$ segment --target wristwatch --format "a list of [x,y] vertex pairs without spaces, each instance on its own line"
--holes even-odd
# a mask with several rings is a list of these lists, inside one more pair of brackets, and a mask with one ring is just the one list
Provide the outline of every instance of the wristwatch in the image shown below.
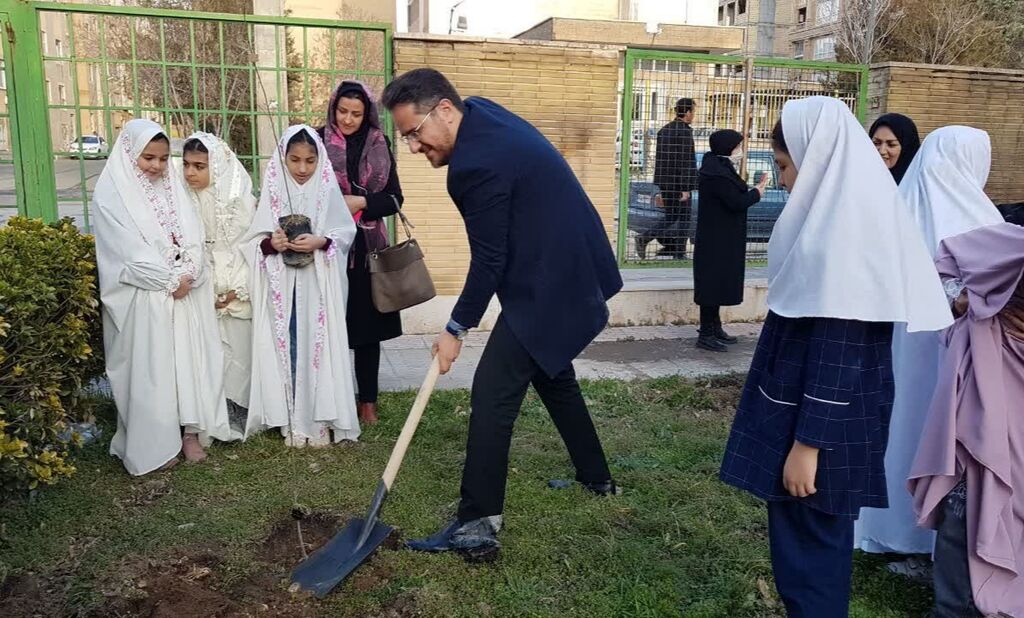
[[448,333],[460,341],[464,340],[468,333],[468,329],[453,320],[449,320],[445,328]]

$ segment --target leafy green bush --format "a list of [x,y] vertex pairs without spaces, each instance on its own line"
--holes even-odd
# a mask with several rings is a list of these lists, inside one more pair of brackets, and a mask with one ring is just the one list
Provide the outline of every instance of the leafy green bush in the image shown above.
[[102,341],[93,237],[81,233],[69,219],[48,226],[40,221],[16,217],[0,228],[0,499],[52,484],[76,471],[68,460],[72,439],[61,438],[69,420],[85,414],[82,396],[84,386],[103,373]]

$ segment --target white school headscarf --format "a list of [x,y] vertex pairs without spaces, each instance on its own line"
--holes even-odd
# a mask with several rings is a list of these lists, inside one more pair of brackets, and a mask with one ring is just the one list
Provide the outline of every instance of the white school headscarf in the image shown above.
[[1002,223],[1004,219],[983,190],[989,175],[991,160],[991,145],[989,135],[981,130],[964,126],[948,126],[933,131],[924,141],[919,152],[908,169],[900,189],[900,193],[923,234],[928,249],[933,256],[942,240],[985,226]]
[[228,145],[220,138],[212,134],[204,132],[196,132],[189,136],[186,141],[197,140],[207,149],[209,159],[210,185],[199,191],[187,190],[199,210],[208,234],[213,234],[216,222],[213,218],[214,213],[231,221],[240,207],[246,207],[252,199],[252,181],[248,172]]
[[768,307],[783,317],[829,317],[864,321],[906,323],[909,331],[943,330],[953,320],[935,267],[918,230],[898,194],[897,187],[864,130],[843,102],[829,97],[812,97],[785,103],[782,115],[782,126],[789,153],[799,173],[789,199],[774,228],[768,247],[769,273]]

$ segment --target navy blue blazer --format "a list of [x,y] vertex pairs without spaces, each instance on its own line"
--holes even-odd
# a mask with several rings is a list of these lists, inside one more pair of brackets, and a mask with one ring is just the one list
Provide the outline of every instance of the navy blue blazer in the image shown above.
[[574,173],[559,151],[532,125],[489,99],[474,97],[465,100],[465,113],[460,125],[448,169],[447,190],[463,217],[472,254],[466,282],[451,318],[467,329],[478,325],[492,296],[497,294],[504,318],[518,340],[546,374],[553,376],[569,367],[572,361],[608,323],[607,300],[622,288],[622,280],[602,221]]
[[765,322],[727,444],[719,477],[725,482],[769,501],[796,500],[784,488],[782,481],[784,463],[795,440],[820,449],[814,494],[800,500],[807,505],[829,514],[857,517],[861,507],[888,507],[884,462],[894,391],[891,350],[892,324],[828,318],[786,318],[770,312]]

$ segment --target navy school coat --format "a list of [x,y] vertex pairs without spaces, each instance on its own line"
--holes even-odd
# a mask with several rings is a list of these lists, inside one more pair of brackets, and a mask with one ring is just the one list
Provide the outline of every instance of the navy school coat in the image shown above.
[[463,218],[471,248],[471,263],[463,290],[451,318],[468,329],[478,325],[493,294],[498,296],[504,318],[518,340],[546,374],[553,376],[564,370],[608,323],[607,301],[622,288],[622,279],[602,221],[568,163],[553,145],[532,125],[489,99],[471,97],[465,100],[465,110],[448,167],[447,190]]
[[815,485],[817,493],[799,500],[808,506],[833,515],[857,517],[861,507],[887,508],[888,504],[884,460],[894,393],[891,347],[893,325],[832,318],[784,318],[770,311],[765,321],[730,434],[720,472],[721,480],[767,501],[797,500],[783,488],[783,467],[794,440],[820,449]]

